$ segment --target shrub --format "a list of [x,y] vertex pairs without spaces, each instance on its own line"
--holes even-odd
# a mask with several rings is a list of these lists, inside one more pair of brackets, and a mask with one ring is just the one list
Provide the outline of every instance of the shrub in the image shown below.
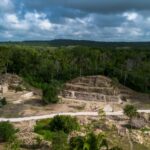
[[36,126],[34,127],[34,131],[39,134],[42,135],[45,140],[51,141],[57,132],[61,131],[65,133],[66,134],[73,130],[74,130],[78,129],[79,125],[77,122],[78,121],[74,118],[69,116],[56,116],[52,119],[45,119],[37,122]]
[[7,142],[5,146],[6,148],[6,150],[20,150],[21,142],[17,139],[13,139],[15,138],[12,139],[8,142]]
[[51,119],[46,119],[38,121],[37,120],[36,126],[34,128],[34,132],[38,133],[43,130],[48,129],[48,125]]
[[15,90],[16,92],[23,91],[23,88],[19,85],[15,87]]
[[109,150],[123,150],[123,149],[117,146],[114,147]]
[[7,103],[6,98],[5,97],[1,99],[1,101],[2,105],[6,105]]
[[51,132],[49,129],[49,125],[48,127],[50,120],[51,119],[46,119],[38,121],[35,127],[34,128],[34,132],[38,133],[38,134],[42,135],[45,140],[51,141],[54,134],[54,132]]
[[70,116],[60,116],[58,115],[54,117],[49,124],[49,127],[51,131],[65,131],[63,132],[68,133],[72,131],[73,130],[77,130],[79,127],[79,125],[76,119],[77,118],[74,118]]
[[2,107],[7,104],[6,98],[4,97],[2,98],[0,98],[0,107]]
[[140,130],[143,132],[150,132],[150,128],[149,127],[145,127]]
[[138,114],[137,109],[135,106],[131,105],[126,105],[124,109],[124,114],[127,115],[131,120],[134,116],[135,118]]
[[66,134],[62,131],[58,131],[60,132],[56,132],[53,137],[52,140],[52,150],[68,150],[67,135],[68,134]]
[[0,142],[6,142],[10,140],[15,137],[16,130],[14,129],[13,125],[8,122],[0,122]]
[[74,150],[74,149],[78,150],[82,150],[83,149],[85,140],[84,137],[80,136],[75,136],[77,137],[72,137],[69,142],[69,144],[70,150]]

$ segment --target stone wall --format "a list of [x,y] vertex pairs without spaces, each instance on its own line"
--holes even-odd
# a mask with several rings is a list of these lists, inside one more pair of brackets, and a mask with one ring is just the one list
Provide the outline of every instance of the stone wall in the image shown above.
[[65,90],[62,92],[62,96],[66,98],[73,99],[82,100],[86,100],[93,101],[91,100],[95,101],[108,102],[119,102],[119,98],[120,97],[116,96],[111,95],[113,96],[102,94],[104,93],[95,93],[87,92],[73,91]]
[[103,76],[88,76],[86,77],[79,77],[74,79],[67,83],[66,84],[63,91],[61,92],[61,96],[63,96],[65,98],[81,100],[87,100],[92,101],[92,100],[96,101],[107,102],[119,102],[120,98],[118,95],[119,95],[119,90],[118,90],[112,86],[112,82],[111,79],[108,78]]
[[2,84],[4,85],[0,85],[0,93],[2,93],[3,94],[8,92],[8,85],[6,84]]

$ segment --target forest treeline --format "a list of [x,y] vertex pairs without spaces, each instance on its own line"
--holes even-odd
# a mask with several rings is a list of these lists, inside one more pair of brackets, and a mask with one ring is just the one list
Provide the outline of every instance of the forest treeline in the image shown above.
[[45,100],[49,99],[53,102],[55,102],[57,92],[61,85],[65,82],[79,76],[96,75],[104,75],[113,78],[117,78],[120,83],[133,89],[141,92],[150,93],[150,50],[147,45],[146,48],[144,46],[137,49],[137,46],[130,48],[128,45],[124,47],[112,47],[107,45],[107,47],[80,46],[67,46],[51,47],[42,45],[38,46],[34,46],[13,44],[6,44],[0,46],[0,73],[14,73],[22,76],[31,84],[37,87],[42,88],[45,94]]
[[125,47],[129,47],[133,48],[140,49],[144,47],[144,49],[149,49],[150,43],[150,42],[109,42],[97,41],[83,40],[79,40],[63,39],[53,39],[55,40],[45,41],[39,40],[27,41],[13,42],[9,41],[11,42],[0,42],[0,44],[15,45],[13,44],[22,45],[28,46],[26,45],[35,46],[52,46],[56,47],[61,46],[79,46],[77,45],[84,46],[93,47],[97,48],[101,47],[106,48],[106,47],[111,48],[120,47],[124,48]]

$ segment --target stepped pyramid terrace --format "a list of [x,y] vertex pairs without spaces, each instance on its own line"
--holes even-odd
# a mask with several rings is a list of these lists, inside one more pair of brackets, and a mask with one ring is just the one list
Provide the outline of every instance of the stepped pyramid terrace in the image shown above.
[[149,99],[148,95],[141,94],[134,91],[118,83],[107,77],[99,75],[100,76],[93,76],[79,77],[72,80],[66,83],[63,90],[60,95],[64,98],[69,99],[77,100],[96,101],[108,103],[111,102],[120,104],[124,102],[140,100],[144,97],[145,101]]

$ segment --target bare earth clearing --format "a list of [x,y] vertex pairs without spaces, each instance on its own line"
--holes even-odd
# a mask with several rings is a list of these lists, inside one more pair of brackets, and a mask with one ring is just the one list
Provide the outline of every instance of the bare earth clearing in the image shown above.
[[[31,116],[44,115],[57,112],[71,112],[88,111],[97,111],[105,105],[103,102],[89,101],[76,100],[68,99],[63,99],[57,104],[43,105],[40,97],[38,96],[33,96],[33,97],[18,104],[14,104],[10,103],[0,109],[0,117],[18,117]],[[121,108],[119,104],[114,104],[115,111],[122,110],[119,108]],[[6,98],[8,99],[7,96]]]
[[[115,92],[110,79],[103,76],[90,76],[88,77],[83,77],[77,78],[73,80],[66,84],[65,91],[60,98],[60,102],[57,104],[43,105],[42,99],[42,95],[40,90],[30,87],[20,91],[17,91],[12,88],[2,95],[7,98],[6,99],[8,103],[7,105],[0,109],[0,117],[6,117],[10,118],[30,116],[34,116],[43,115],[60,112],[85,112],[89,111],[90,112],[97,111],[101,108],[103,108],[107,105],[110,105],[114,111],[119,111],[123,108],[126,103],[131,103],[136,105],[138,109],[150,109],[150,102],[149,95],[141,94],[120,85],[115,89]],[[11,75],[9,74],[2,78],[4,81],[8,83],[9,87],[16,85],[16,84],[20,86],[24,85],[22,79],[15,75]],[[122,103],[115,101],[120,97],[125,97],[125,101]],[[75,93],[73,98],[65,94]],[[97,100],[93,100],[95,97],[95,94],[97,94],[96,97],[100,98]],[[106,100],[102,100],[104,96],[106,96]],[[97,92],[93,94],[93,91]]]

